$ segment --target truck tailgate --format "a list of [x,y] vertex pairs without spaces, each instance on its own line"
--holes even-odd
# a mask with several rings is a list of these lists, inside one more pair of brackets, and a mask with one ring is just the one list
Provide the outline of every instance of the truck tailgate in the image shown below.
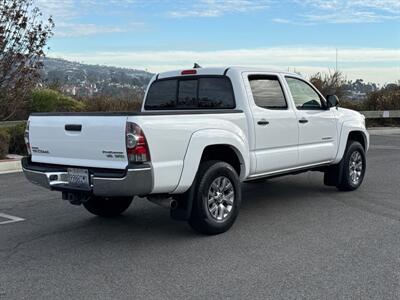
[[38,115],[29,117],[29,137],[32,153],[32,161],[44,163],[102,168],[123,169],[127,166],[127,160],[125,138],[125,131],[127,116],[98,116],[94,115],[82,116],[67,115],[43,116]]

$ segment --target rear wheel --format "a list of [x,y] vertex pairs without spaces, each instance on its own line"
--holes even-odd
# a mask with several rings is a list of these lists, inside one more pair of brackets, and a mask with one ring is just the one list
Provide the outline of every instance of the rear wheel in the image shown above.
[[89,200],[83,203],[83,206],[91,213],[98,216],[105,217],[114,217],[119,215],[123,213],[130,205],[134,197],[105,197],[91,196]]
[[219,161],[206,161],[201,164],[198,172],[193,202],[192,212],[189,221],[192,228],[199,232],[206,234],[218,234],[227,231],[233,224],[238,214],[241,201],[241,193],[240,182],[237,174],[233,167],[227,163]]

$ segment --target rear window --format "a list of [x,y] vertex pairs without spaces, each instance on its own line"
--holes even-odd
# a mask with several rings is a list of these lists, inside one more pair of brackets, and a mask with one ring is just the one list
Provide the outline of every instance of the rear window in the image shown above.
[[228,109],[235,108],[235,103],[232,86],[230,80],[226,77],[197,77],[177,79],[171,79],[161,80],[153,82],[149,89],[145,103],[145,110],[151,110],[208,109],[212,108],[221,109]]
[[176,105],[176,96],[178,80],[165,80],[163,81],[158,81],[153,83],[149,90],[146,101],[145,106],[146,109],[173,109]]
[[179,107],[192,108],[197,108],[197,80],[181,80],[183,81],[179,81],[178,98],[177,106]]

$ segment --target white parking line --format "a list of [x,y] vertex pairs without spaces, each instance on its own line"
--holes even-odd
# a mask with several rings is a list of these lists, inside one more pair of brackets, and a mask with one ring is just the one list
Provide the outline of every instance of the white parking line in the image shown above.
[[5,221],[1,221],[0,224],[1,225],[12,223],[23,221],[25,221],[25,219],[18,217],[9,215],[2,213],[0,213],[0,217],[2,218],[9,219]]

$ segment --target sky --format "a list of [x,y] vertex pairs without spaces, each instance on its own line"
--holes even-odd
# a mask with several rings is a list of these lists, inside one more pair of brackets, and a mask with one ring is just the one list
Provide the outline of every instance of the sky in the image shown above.
[[48,56],[86,63],[125,67],[157,72],[191,67],[195,61],[203,66],[243,66],[268,68],[300,72],[306,76],[318,72],[333,72],[336,67],[336,48],[338,69],[351,81],[361,77],[365,81],[383,84],[400,80],[400,0],[236,0],[175,0],[34,0],[45,16],[53,15],[56,26],[49,47]]

